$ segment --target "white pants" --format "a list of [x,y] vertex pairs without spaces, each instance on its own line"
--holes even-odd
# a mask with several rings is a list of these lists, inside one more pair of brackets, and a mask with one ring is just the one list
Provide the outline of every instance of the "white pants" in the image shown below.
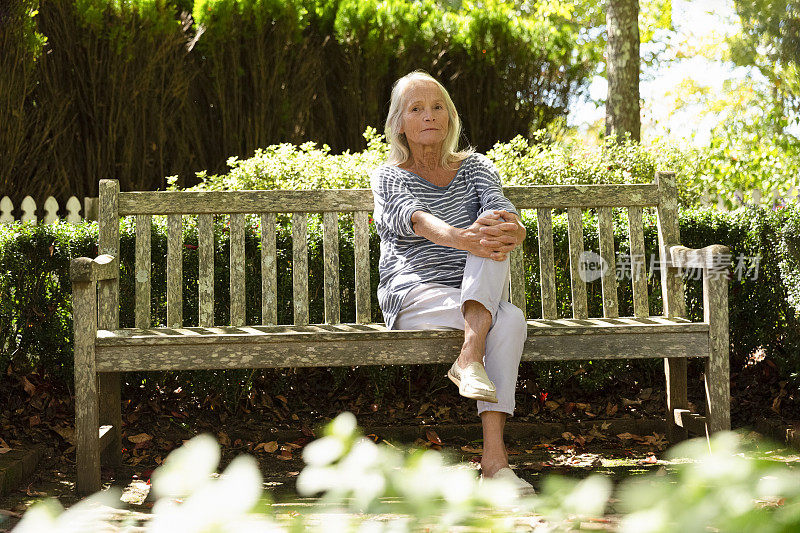
[[486,337],[486,352],[484,358],[484,365],[488,376],[496,386],[498,404],[477,400],[478,415],[484,411],[499,411],[514,415],[516,382],[523,346],[527,336],[527,324],[521,309],[508,302],[509,286],[509,259],[497,261],[468,254],[463,277],[461,289],[439,284],[426,283],[414,288],[405,297],[394,324],[394,329],[432,329],[445,327],[464,330],[463,302],[474,300],[480,303],[492,314],[492,325]]

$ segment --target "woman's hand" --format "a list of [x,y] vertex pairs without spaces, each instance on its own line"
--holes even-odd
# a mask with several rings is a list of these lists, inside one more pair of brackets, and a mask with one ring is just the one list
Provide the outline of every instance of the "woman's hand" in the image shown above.
[[480,218],[468,228],[462,230],[462,237],[465,243],[464,249],[477,256],[490,258],[499,261],[504,261],[512,250],[524,240],[525,234],[525,228],[514,214],[504,211],[495,211]]

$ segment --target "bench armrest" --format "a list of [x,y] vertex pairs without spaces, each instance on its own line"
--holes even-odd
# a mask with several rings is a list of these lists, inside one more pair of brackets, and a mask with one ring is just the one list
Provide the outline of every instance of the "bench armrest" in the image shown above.
[[70,278],[73,283],[78,282],[89,282],[114,279],[119,275],[119,265],[118,258],[112,255],[104,254],[94,259],[83,257],[73,259],[70,263]]
[[701,268],[709,270],[727,270],[730,261],[732,256],[729,247],[722,245],[710,245],[703,248],[697,249],[688,248],[681,245],[669,247],[670,259],[673,267],[684,268]]

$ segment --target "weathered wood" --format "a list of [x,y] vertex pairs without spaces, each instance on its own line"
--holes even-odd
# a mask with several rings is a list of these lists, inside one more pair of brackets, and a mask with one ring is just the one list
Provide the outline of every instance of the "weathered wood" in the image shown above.
[[[102,451],[102,459],[105,464],[115,466],[121,463],[122,452],[121,433],[118,429],[122,427],[120,392],[120,374],[112,373],[101,377],[98,382],[99,412],[99,423],[113,426],[116,430],[113,434],[112,443]],[[118,207],[119,197],[119,182],[115,180],[100,180],[99,193],[98,250],[100,254],[107,254],[119,259],[119,231],[120,223]],[[119,327],[119,268],[117,267],[113,278],[105,279],[98,282],[98,314],[97,325],[104,329],[114,329]]]
[[[120,216],[118,210],[119,184],[118,180],[100,180],[99,189],[100,217],[98,224],[98,252],[102,255],[108,255],[119,258],[119,232]],[[119,268],[117,268],[115,277],[105,280],[99,284],[98,298],[99,314],[101,318],[100,327],[117,328],[119,313]]]
[[571,290],[573,313],[573,318],[584,318],[588,317],[588,308],[587,299],[586,282],[580,274],[581,268],[580,263],[584,249],[584,245],[582,225],[582,217],[580,208],[575,207],[571,207],[567,209],[568,219],[568,239],[569,245]]
[[167,246],[167,327],[181,327],[183,323],[182,284],[182,251],[183,247],[182,234],[182,215],[168,215],[167,220],[168,229]]
[[244,235],[245,225],[244,214],[230,214],[230,276],[229,280],[230,288],[230,324],[234,326],[244,325],[246,320],[245,285],[245,239]]
[[614,235],[612,211],[610,207],[600,207],[598,210],[598,233],[599,239],[600,255],[605,265],[606,269],[601,278],[603,301],[603,317],[615,317],[619,316],[617,290],[616,267],[614,240]]
[[[341,190],[280,190],[258,191],[179,191],[125,192],[120,194],[119,215],[152,214],[156,215],[177,214],[202,214],[280,212],[295,213],[334,211],[342,212],[370,211],[374,208],[371,189],[345,189]],[[518,209],[617,206],[627,205],[654,206],[658,204],[658,188],[652,184],[592,184],[588,185],[547,185],[503,187],[504,194]]]
[[[133,346],[183,344],[212,344],[232,339],[237,341],[258,343],[271,338],[287,342],[323,340],[340,341],[357,337],[377,342],[387,338],[425,339],[429,336],[439,337],[448,331],[458,336],[460,330],[441,329],[421,330],[387,330],[383,323],[367,324],[323,324],[233,327],[232,326],[167,328],[100,330],[96,342],[97,346]],[[567,318],[551,320],[547,319],[528,320],[528,337],[570,335],[584,335],[662,333],[708,333],[710,324],[702,322],[692,322],[687,319],[654,316],[641,318],[628,317],[573,319]]]
[[661,274],[664,315],[669,316],[686,316],[686,308],[683,281],[678,268],[669,264],[669,248],[679,245],[680,235],[679,236],[677,191],[674,172],[658,172],[655,177],[659,188],[660,200],[657,210],[658,244],[661,263]]
[[510,255],[510,300],[512,304],[516,306],[522,311],[524,316],[527,316],[526,305],[526,297],[524,267],[524,259],[523,250],[524,242],[513,250]]
[[70,278],[72,282],[86,282],[117,279],[119,271],[119,260],[114,256],[105,254],[93,259],[83,257],[73,259],[70,263]]
[[697,249],[688,248],[681,245],[669,247],[669,256],[671,261],[671,265],[677,268],[700,268],[714,270],[720,272],[727,271],[731,257],[730,249],[726,246],[720,245],[712,245]]
[[197,220],[198,244],[198,325],[203,326],[213,326],[215,322],[214,313],[214,248],[213,215],[207,214],[200,214]]
[[589,185],[543,185],[503,187],[504,194],[514,205],[518,209],[580,207],[584,208],[597,207],[611,207],[632,205],[643,206],[655,206],[658,202],[658,194],[657,187],[653,184],[591,184]]
[[[659,202],[657,209],[658,240],[662,291],[663,314],[667,316],[686,317],[686,308],[683,281],[677,268],[665,265],[669,258],[668,250],[672,246],[679,244],[679,237],[677,191],[674,173],[658,172],[655,178],[659,193]],[[688,408],[687,387],[687,368],[686,360],[674,360],[664,359],[667,395],[667,413],[672,413],[676,409],[684,409]],[[686,429],[676,426],[671,418],[667,416],[667,436],[671,443],[686,439]]]
[[[96,349],[98,369],[102,370],[111,367],[123,370],[256,368],[314,366],[333,366],[444,363],[456,357],[463,342],[463,333],[459,330],[423,330],[412,332],[391,331],[356,333],[298,333],[294,334],[217,336],[205,342],[203,336],[187,336],[180,338],[185,344],[165,343],[165,338],[131,339],[124,345],[98,345]],[[590,354],[592,359],[613,359],[685,357],[699,353],[708,346],[707,331],[693,332],[683,329],[679,332],[582,334],[566,335],[537,335],[527,338],[522,360],[530,361],[583,360]]]
[[650,315],[649,306],[647,282],[644,239],[643,233],[642,214],[642,207],[632,206],[628,208],[628,216],[629,224],[628,228],[630,241],[630,256],[631,278],[633,296],[634,316],[641,317]]
[[112,426],[111,434],[108,438],[111,443],[101,449],[101,459],[104,464],[111,467],[119,466],[122,461],[122,439],[121,432],[117,429],[122,427],[121,406],[121,374],[117,372],[102,373],[98,376],[99,398],[99,424]]
[[120,196],[120,215],[144,213],[157,214],[209,214],[238,213],[242,214],[272,212],[291,213],[300,213],[334,211],[340,212],[369,211],[373,210],[373,197],[370,189],[345,189],[341,190],[269,190],[247,191],[206,191],[202,192],[186,191],[126,192]]
[[371,297],[369,249],[369,213],[364,211],[354,212],[354,251],[355,273],[355,289],[356,323],[367,323],[371,321]]
[[[710,269],[703,270],[703,297],[704,319],[709,325],[708,348],[709,356],[705,366],[706,412],[710,432],[731,430],[730,411],[730,375],[729,362],[730,352],[728,306],[728,267],[726,265],[715,272]],[[718,246],[719,253],[726,253],[728,247]]]
[[272,325],[277,323],[277,272],[276,249],[276,215],[272,213],[261,213],[261,264],[262,286],[262,325]]
[[676,409],[673,414],[674,423],[678,426],[687,430],[692,433],[708,436],[707,420],[705,416],[690,412],[688,409]]
[[324,212],[323,217],[323,240],[324,262],[324,298],[325,322],[334,324],[340,322],[339,262],[338,216],[336,212]]
[[151,229],[152,216],[146,215],[136,215],[135,229],[136,233],[135,254],[135,323],[136,327],[144,328],[149,327],[151,319],[150,311],[151,307]]
[[552,227],[551,210],[548,208],[539,208],[537,211],[537,224],[539,248],[539,261],[541,285],[540,290],[542,306],[542,318],[547,319],[554,319],[557,317],[556,294],[554,262],[553,237]]
[[309,324],[308,286],[308,259],[307,236],[307,213],[292,213],[293,262],[292,266],[293,284],[294,323],[298,325]]
[[75,416],[77,475],[76,489],[78,493],[83,495],[93,493],[100,489],[100,451],[98,433],[99,418],[95,350],[95,333],[97,329],[97,290],[95,282],[73,282],[74,365],[75,405]]

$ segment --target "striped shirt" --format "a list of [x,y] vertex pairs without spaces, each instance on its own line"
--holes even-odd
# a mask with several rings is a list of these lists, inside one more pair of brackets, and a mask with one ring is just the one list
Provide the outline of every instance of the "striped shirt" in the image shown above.
[[393,165],[384,164],[370,172],[370,181],[374,199],[374,221],[381,240],[379,270],[380,278],[377,294],[387,328],[391,329],[407,293],[420,283],[438,283],[454,287],[461,287],[467,252],[436,244],[414,233],[411,218],[414,211],[424,211],[457,228],[467,228],[477,220],[479,214],[487,210],[505,210],[519,215],[512,203],[503,196],[499,174],[492,162],[482,154],[474,153],[462,161],[456,175],[449,185],[441,187],[433,184],[411,172]]

